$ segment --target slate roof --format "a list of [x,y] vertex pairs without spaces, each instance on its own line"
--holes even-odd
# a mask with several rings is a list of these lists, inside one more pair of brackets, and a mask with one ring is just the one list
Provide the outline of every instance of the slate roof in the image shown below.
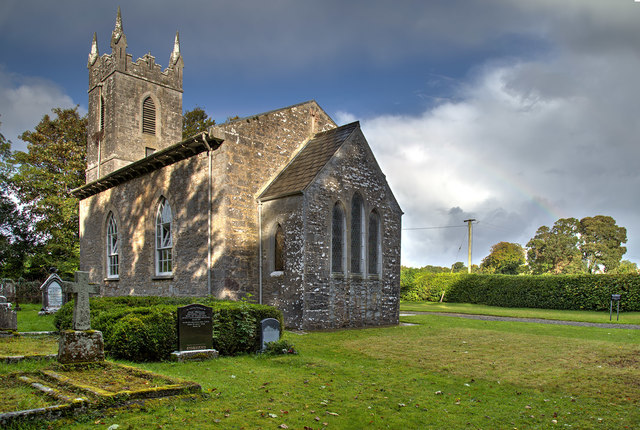
[[96,180],[71,191],[73,195],[81,200],[108,189],[166,166],[191,157],[207,150],[214,150],[218,148],[223,140],[210,135],[206,132],[201,132],[182,141],[134,162]]
[[342,145],[360,125],[358,121],[349,124],[316,134],[300,151],[296,156],[280,173],[260,196],[260,200],[265,201],[300,193],[306,188]]

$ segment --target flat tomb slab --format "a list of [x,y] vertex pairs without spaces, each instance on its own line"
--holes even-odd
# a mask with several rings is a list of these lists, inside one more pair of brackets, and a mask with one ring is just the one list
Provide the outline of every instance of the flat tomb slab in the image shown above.
[[0,427],[18,421],[33,419],[51,419],[70,414],[75,414],[86,408],[112,407],[133,400],[157,398],[189,394],[198,394],[202,391],[199,384],[161,375],[129,366],[106,362],[67,365],[55,364],[36,372],[10,374],[7,378],[8,384],[0,399]]

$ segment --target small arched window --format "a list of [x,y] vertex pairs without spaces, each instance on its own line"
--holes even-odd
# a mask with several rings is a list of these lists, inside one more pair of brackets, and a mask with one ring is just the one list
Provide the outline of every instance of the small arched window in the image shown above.
[[119,253],[118,230],[117,224],[114,216],[112,212],[110,212],[108,217],[107,224],[106,246],[107,256],[107,278],[119,278]]
[[104,99],[101,95],[100,100],[100,115],[99,122],[100,120],[99,127],[99,131],[104,131],[105,119],[105,108]]
[[381,253],[380,244],[380,218],[376,210],[373,210],[369,216],[368,224],[369,228],[368,233],[368,273],[371,275],[379,275],[380,257]]
[[355,193],[352,200],[351,215],[351,249],[350,262],[351,272],[354,274],[361,274],[363,271],[363,261],[364,257],[363,252],[363,247],[364,243],[363,236],[364,230],[363,225],[364,215],[363,211],[364,207],[362,198],[359,193]]
[[332,236],[331,249],[332,253],[331,262],[331,269],[332,273],[344,273],[344,252],[345,242],[344,238],[345,232],[345,222],[344,211],[340,203],[336,203],[333,208],[332,217]]
[[155,135],[156,131],[156,110],[155,105],[151,97],[147,97],[143,102],[142,111],[142,133],[148,134]]
[[172,220],[172,210],[167,200],[163,196],[158,207],[156,218],[156,275],[168,275],[172,274]]
[[284,263],[284,250],[285,246],[284,235],[283,230],[280,224],[278,224],[274,235],[274,271],[284,271],[285,264]]

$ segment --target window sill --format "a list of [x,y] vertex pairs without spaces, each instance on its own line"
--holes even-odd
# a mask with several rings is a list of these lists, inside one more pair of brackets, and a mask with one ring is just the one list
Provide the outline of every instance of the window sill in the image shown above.
[[105,282],[117,282],[121,279],[118,277],[109,277],[102,280]]
[[171,280],[173,279],[173,275],[171,274],[167,274],[169,275],[156,275],[151,278],[153,280]]
[[368,278],[370,280],[379,280],[381,279],[379,275],[369,275]]
[[336,272],[335,273],[331,273],[331,278],[343,279],[345,277],[343,272]]
[[352,279],[356,279],[360,280],[366,278],[360,273],[353,273],[355,274],[351,274],[350,277]]
[[274,271],[270,273],[270,277],[282,277],[284,274],[284,272],[282,271]]

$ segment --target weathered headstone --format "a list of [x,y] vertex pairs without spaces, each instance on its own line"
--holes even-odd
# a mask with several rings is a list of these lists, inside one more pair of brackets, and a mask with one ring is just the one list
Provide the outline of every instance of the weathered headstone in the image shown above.
[[211,307],[199,304],[192,304],[183,307],[179,307],[177,312],[178,336],[178,351],[172,353],[172,358],[179,361],[190,360],[200,360],[218,357],[218,353],[213,347],[213,320],[212,322],[213,311]]
[[272,342],[280,340],[280,323],[277,319],[271,318],[266,318],[261,321],[261,350],[264,351],[268,342]]
[[17,315],[16,311],[11,309],[11,303],[8,303],[5,296],[0,296],[0,330],[4,330],[17,331]]
[[42,315],[53,313],[60,309],[65,302],[65,295],[62,288],[63,282],[54,269],[52,269],[50,275],[40,288],[42,295],[42,308],[39,314]]
[[89,276],[88,272],[81,272],[77,271],[75,275],[75,283],[63,282],[63,292],[72,293],[74,297],[73,330],[65,330],[61,331],[59,340],[58,361],[63,364],[104,361],[104,346],[102,332],[90,329],[90,319],[89,294],[98,292],[97,286],[89,284]]

